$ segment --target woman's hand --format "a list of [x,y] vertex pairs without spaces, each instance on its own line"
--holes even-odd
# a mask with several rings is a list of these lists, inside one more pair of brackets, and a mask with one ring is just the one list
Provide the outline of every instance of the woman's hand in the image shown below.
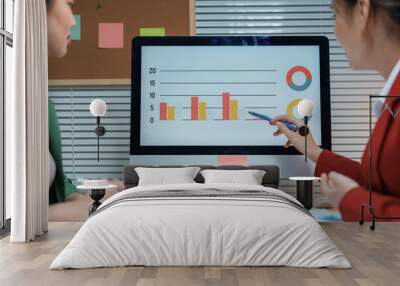
[[[304,137],[297,133],[289,129],[282,121],[286,121],[294,124],[300,127],[304,125],[303,121],[291,116],[287,115],[283,115],[275,117],[271,120],[270,125],[277,126],[278,130],[274,132],[274,136],[278,136],[282,134],[286,136],[288,140],[284,146],[286,148],[292,145],[300,152],[304,155],[305,149],[305,142]],[[318,158],[322,151],[322,150],[315,142],[311,133],[311,131],[307,136],[308,152],[307,156],[313,161],[316,162]]]
[[336,172],[330,172],[329,175],[325,174],[325,173],[321,175],[321,189],[324,194],[328,197],[333,206],[337,208],[339,206],[340,202],[346,193],[352,189],[359,186],[357,182],[350,178]]

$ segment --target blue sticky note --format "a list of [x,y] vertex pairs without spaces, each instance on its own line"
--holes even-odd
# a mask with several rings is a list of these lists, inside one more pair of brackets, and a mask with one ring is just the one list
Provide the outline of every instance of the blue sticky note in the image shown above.
[[81,40],[81,19],[80,15],[74,15],[75,20],[76,24],[71,29],[71,39],[74,40]]

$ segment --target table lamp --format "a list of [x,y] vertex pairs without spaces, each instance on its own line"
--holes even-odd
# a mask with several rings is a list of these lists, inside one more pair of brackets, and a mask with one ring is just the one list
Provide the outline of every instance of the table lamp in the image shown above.
[[100,137],[105,136],[103,135],[107,132],[106,131],[105,127],[101,125],[101,117],[102,117],[106,114],[107,108],[107,104],[101,99],[95,99],[91,102],[90,107],[90,111],[92,115],[96,117],[96,122],[97,126],[96,127],[95,132],[97,136],[97,159],[99,163],[99,149]]
[[304,151],[305,158],[305,162],[307,162],[307,136],[309,133],[308,123],[311,115],[314,109],[314,105],[312,101],[308,99],[304,99],[299,102],[298,107],[298,112],[303,118],[304,122],[304,126],[300,127],[298,131],[301,136],[304,136],[305,140],[305,153]]

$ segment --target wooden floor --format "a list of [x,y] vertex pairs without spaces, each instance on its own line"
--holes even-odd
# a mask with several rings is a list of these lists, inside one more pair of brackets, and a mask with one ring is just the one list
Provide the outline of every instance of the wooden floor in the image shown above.
[[308,269],[276,267],[136,267],[78,270],[48,270],[49,264],[79,229],[82,223],[50,223],[50,231],[46,236],[30,244],[10,244],[7,238],[0,241],[0,286],[8,286],[27,285],[32,286],[41,285],[66,285],[70,286],[81,285],[138,285],[143,286],[164,285],[168,286],[191,285],[224,285],[228,286],[241,285],[247,286],[276,285],[347,285],[380,285],[385,286],[400,285],[400,223],[378,223],[376,232],[370,232],[367,225],[361,227],[355,223],[326,223],[322,225],[332,239],[344,253],[352,264],[353,268],[348,270],[322,269]]

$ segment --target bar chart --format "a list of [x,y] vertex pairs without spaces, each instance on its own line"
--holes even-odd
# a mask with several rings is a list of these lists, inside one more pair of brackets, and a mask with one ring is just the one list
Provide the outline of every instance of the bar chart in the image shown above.
[[[278,47],[194,47],[149,47],[142,51],[144,66],[142,70],[141,121],[142,143],[151,145],[151,142],[162,142],[172,145],[211,145],[249,144],[254,145],[284,145],[283,139],[272,136],[273,128],[264,122],[253,117],[248,112],[253,111],[273,117],[295,110],[297,99],[307,97],[318,103],[320,90],[319,80],[312,80],[318,73],[318,61],[314,61],[313,49],[304,48],[304,57],[297,59],[296,52],[302,48],[296,47],[284,54],[291,60],[282,60],[282,50]],[[317,114],[312,121],[319,123]],[[243,49],[249,51],[243,54]]]

